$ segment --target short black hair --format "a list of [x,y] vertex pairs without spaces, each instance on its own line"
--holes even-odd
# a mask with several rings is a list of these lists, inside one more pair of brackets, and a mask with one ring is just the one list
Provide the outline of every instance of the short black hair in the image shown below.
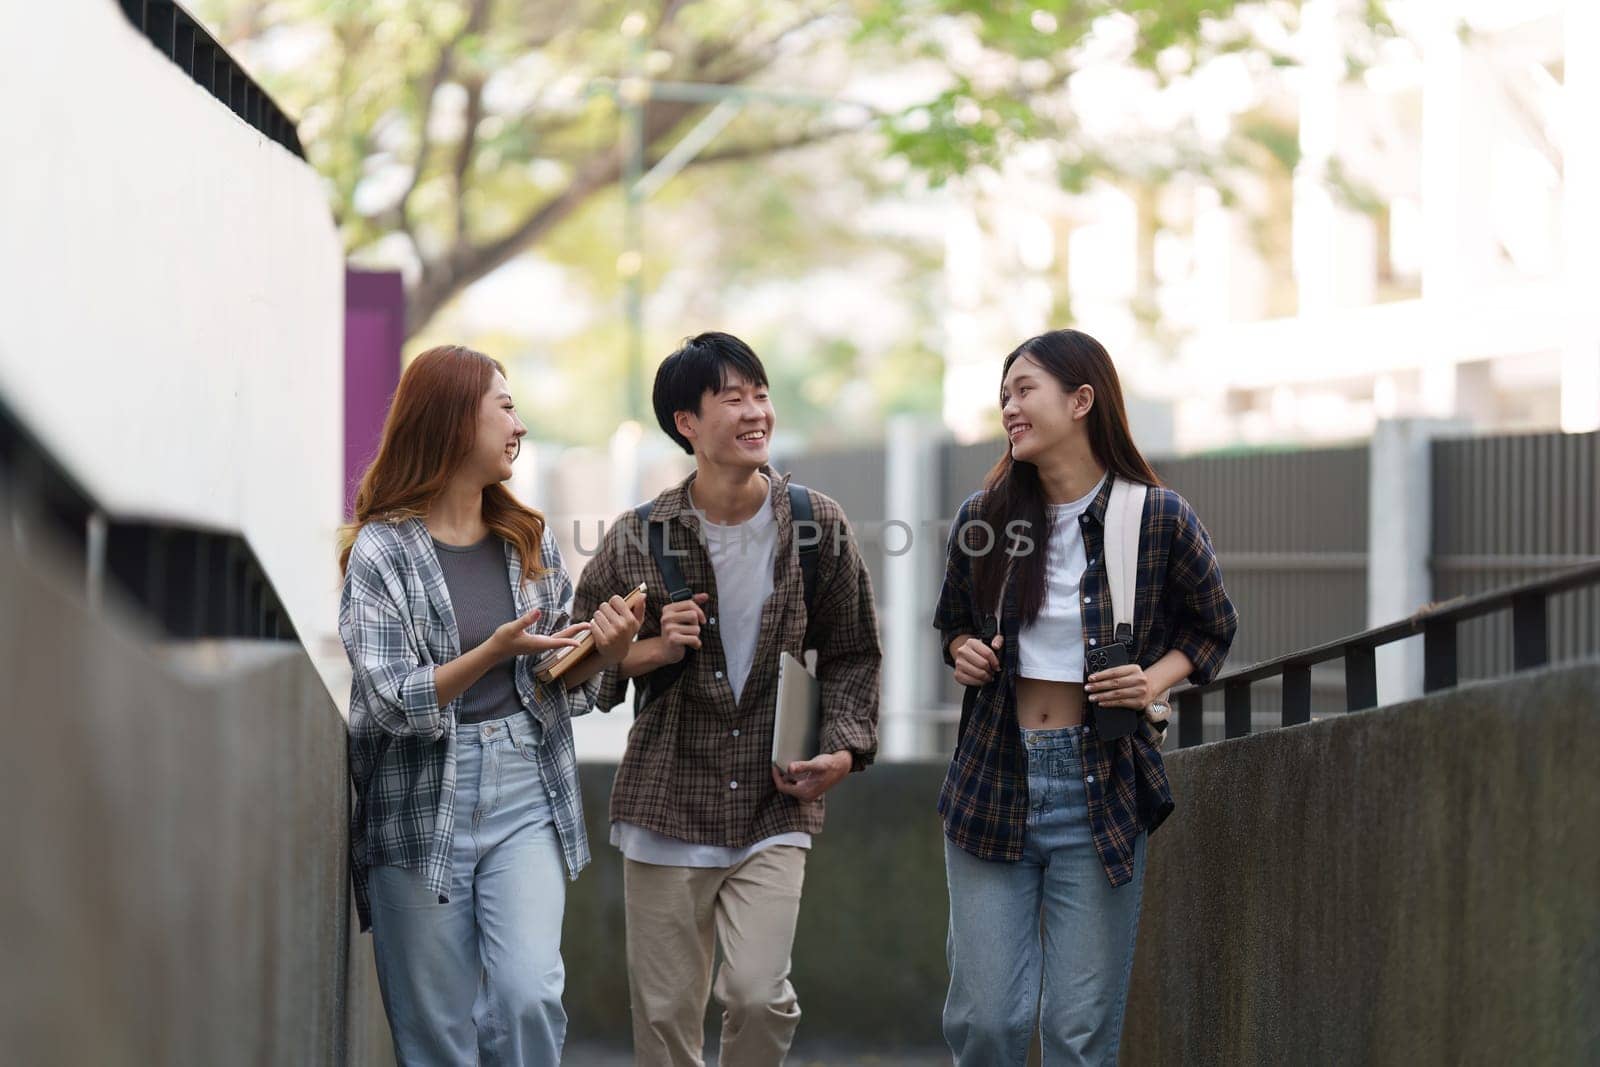
[[766,387],[769,383],[762,361],[745,342],[730,334],[712,331],[702,333],[688,339],[661,363],[654,380],[652,402],[658,422],[664,432],[689,454],[693,455],[693,446],[677,429],[674,418],[678,411],[687,411],[699,415],[706,392],[719,393],[727,386],[730,372],[757,386]]

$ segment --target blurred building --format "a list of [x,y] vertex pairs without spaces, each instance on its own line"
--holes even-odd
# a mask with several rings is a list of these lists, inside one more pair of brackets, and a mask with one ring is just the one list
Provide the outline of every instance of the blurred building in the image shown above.
[[1136,433],[1152,452],[1365,438],[1379,419],[1415,415],[1457,418],[1480,430],[1593,429],[1600,425],[1600,129],[1591,116],[1600,99],[1600,10],[1587,0],[1441,4],[1390,0],[1397,33],[1374,46],[1354,27],[1361,5],[1345,0],[1308,0],[1297,35],[1284,44],[1301,62],[1266,90],[1231,57],[1195,70],[1164,91],[1130,73],[1085,71],[1071,95],[1089,132],[1136,117],[1140,125],[1221,143],[1247,125],[1281,140],[1276,157],[1204,180],[1181,176],[1144,191],[1131,182],[1068,198],[1047,159],[1018,159],[1005,176],[978,186],[947,227],[946,422],[966,440],[994,432],[998,360],[1018,339],[1070,320],[1105,340],[1124,371]]
[[[237,537],[259,561],[296,636],[306,644],[332,692],[343,695],[344,656],[335,631],[339,581],[335,540],[341,516],[344,290],[343,252],[319,176],[305,161],[289,120],[232,59],[173,5],[118,5],[77,1],[22,5],[0,41],[0,66],[27,104],[0,108],[0,142],[18,149],[0,176],[0,400],[96,506],[88,539],[89,572],[135,570],[166,591],[156,598],[204,607],[242,564],[179,550],[208,540],[197,532]],[[159,528],[164,552],[122,545],[128,528]],[[82,76],[64,76],[61,56],[68,46]]]

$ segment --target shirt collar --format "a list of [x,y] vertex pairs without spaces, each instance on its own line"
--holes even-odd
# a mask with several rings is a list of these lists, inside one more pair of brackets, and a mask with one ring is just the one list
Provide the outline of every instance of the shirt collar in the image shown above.
[[1106,513],[1112,488],[1116,478],[1115,474],[1109,471],[1100,490],[1085,512],[1093,521],[1103,527]]
[[[682,519],[691,519],[698,515],[689,492],[696,475],[692,473],[677,485],[661,493],[656,499],[649,515],[650,522],[670,522]],[[786,524],[790,518],[788,504],[788,487],[790,475],[777,473],[768,465],[763,465],[759,471],[769,479],[770,495],[775,517],[781,524]]]

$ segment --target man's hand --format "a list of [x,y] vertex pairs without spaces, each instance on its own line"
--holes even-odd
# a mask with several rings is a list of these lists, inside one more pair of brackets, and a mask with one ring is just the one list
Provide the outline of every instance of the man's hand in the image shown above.
[[620,663],[627,654],[628,649],[639,629],[644,617],[644,603],[642,597],[631,609],[623,597],[615,595],[598,606],[591,623],[595,646],[595,654],[608,666]]
[[1003,646],[1003,635],[996,634],[991,646],[985,646],[980,637],[972,636],[956,640],[961,643],[951,652],[955,662],[955,680],[963,686],[980,686],[988,684],[1000,668],[998,653]]
[[661,636],[663,640],[662,655],[664,664],[676,663],[682,661],[689,649],[700,649],[702,645],[699,633],[707,618],[702,606],[710,600],[707,593],[697,593],[691,599],[666,603],[661,612]]
[[852,753],[843,750],[828,754],[819,755],[810,760],[790,762],[785,775],[777,766],[773,766],[772,774],[775,787],[781,792],[807,802],[817,800],[850,773],[854,762]]

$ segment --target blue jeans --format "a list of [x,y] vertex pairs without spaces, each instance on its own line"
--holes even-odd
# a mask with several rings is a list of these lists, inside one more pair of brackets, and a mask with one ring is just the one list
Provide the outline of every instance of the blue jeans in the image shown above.
[[1021,730],[1028,757],[1029,812],[1022,859],[1015,862],[983,861],[945,840],[950,916],[947,952],[951,981],[943,1016],[943,1032],[958,1065],[1024,1065],[1037,1014],[1045,1064],[1112,1064],[1116,1063],[1138,922],[1144,867],[1144,834],[1136,841],[1133,881],[1113,889],[1091,839],[1081,754],[1082,726],[1051,730]]
[[558,1065],[568,1022],[560,1000],[565,977],[560,945],[565,893],[565,867],[537,757],[538,724],[524,714],[506,719],[458,727],[452,882],[447,904],[428,893],[418,872],[395,866],[375,866],[368,872],[378,980],[400,1064],[452,1064]]

